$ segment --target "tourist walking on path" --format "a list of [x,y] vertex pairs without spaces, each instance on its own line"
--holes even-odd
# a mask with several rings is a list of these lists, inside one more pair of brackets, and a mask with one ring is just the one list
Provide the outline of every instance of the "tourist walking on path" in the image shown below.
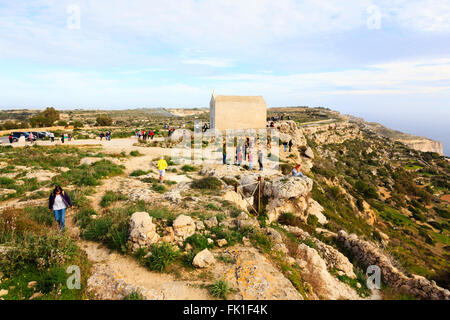
[[159,178],[159,182],[162,183],[164,179],[165,171],[168,166],[167,162],[166,161],[162,155],[161,157],[157,162],[157,166],[159,173],[160,177]]
[[259,170],[262,171],[263,169],[263,157],[262,152],[260,149],[258,152],[258,158]]
[[49,136],[51,140],[51,142],[54,142],[54,139],[55,137],[53,132],[51,132],[50,131]]
[[12,143],[13,143],[13,137],[11,133],[9,136],[9,142]]
[[288,146],[289,144],[289,152],[291,152],[291,149],[293,145],[292,139],[290,139],[289,142]]
[[152,129],[150,132],[150,137],[152,141],[154,137],[154,132]]
[[61,136],[61,141],[63,144],[65,140],[65,136],[64,132]]
[[49,208],[50,212],[53,212],[55,219],[58,223],[60,232],[65,226],[65,216],[67,207],[73,208],[73,205],[68,194],[59,186],[56,186],[53,191],[50,195],[49,200]]
[[288,144],[287,142],[283,142],[284,150],[286,152],[287,152],[287,148]]
[[305,178],[305,177],[301,171],[300,170],[300,165],[298,164],[293,168],[292,172],[292,176],[296,177],[300,177]]
[[101,141],[102,141],[103,137],[104,137],[104,133],[102,131],[99,136]]

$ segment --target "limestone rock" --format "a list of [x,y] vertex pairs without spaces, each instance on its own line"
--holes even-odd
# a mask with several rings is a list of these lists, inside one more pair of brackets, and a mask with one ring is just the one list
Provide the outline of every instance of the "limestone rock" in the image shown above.
[[170,202],[177,203],[181,202],[182,198],[179,190],[171,190],[163,195],[163,199],[169,200]]
[[140,247],[146,247],[152,244],[157,242],[159,240],[159,236],[156,232],[156,225],[152,223],[152,219],[147,212],[134,212],[130,219],[129,228],[130,233],[129,238],[133,243],[134,250]]
[[206,226],[206,227],[210,229],[218,225],[218,221],[216,217],[214,217],[216,216],[212,217],[204,221],[204,223]]
[[310,284],[317,295],[325,299],[337,300],[338,299],[350,299],[354,300],[359,299],[358,293],[340,281],[329,273],[325,261],[320,256],[316,250],[302,243],[298,246],[297,253],[297,263],[302,269],[302,278]]
[[311,198],[310,198],[308,202],[308,207],[307,214],[309,215],[313,215],[317,217],[320,224],[325,224],[328,222],[327,219],[323,213],[322,213],[324,209],[318,202]]
[[259,224],[257,220],[251,217],[247,214],[243,212],[241,212],[239,216],[236,218],[236,222],[237,226],[239,229],[252,228],[258,228],[259,226]]
[[183,239],[183,240],[194,234],[196,229],[195,223],[191,217],[181,214],[174,220],[173,224],[173,228],[176,236]]
[[237,291],[232,299],[257,300],[302,300],[303,298],[288,279],[271,264],[271,262],[254,248],[240,247],[227,248],[226,253],[230,255],[236,263],[221,265],[224,269],[211,270],[218,276],[223,277]]
[[289,178],[283,177],[273,180],[269,181],[265,181],[263,189],[263,194],[269,198],[284,199],[294,198],[302,196],[305,196],[312,190],[313,182],[310,178],[293,177],[291,175]]
[[196,267],[201,268],[205,268],[210,266],[215,263],[215,259],[211,252],[207,249],[205,249],[201,251],[194,257],[192,264]]
[[7,295],[9,291],[5,289],[1,289],[0,292],[0,297]]
[[242,210],[247,211],[247,207],[248,205],[246,201],[246,200],[243,199],[241,195],[232,190],[229,190],[222,195],[223,199],[228,201],[236,205],[238,209]]
[[217,241],[217,245],[220,247],[222,247],[226,245],[227,245],[227,240],[225,239],[218,239]]
[[305,156],[306,156],[311,159],[314,159],[314,154],[311,148],[308,146],[304,152]]
[[36,287],[37,283],[37,281],[30,281],[27,286],[28,288],[32,288]]
[[205,226],[203,222],[201,221],[197,221],[195,222],[196,226],[196,230],[199,230],[200,231],[205,229]]

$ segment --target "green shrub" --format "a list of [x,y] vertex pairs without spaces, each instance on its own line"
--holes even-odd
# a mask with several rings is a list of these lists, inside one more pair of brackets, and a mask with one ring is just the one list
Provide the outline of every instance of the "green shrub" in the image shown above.
[[307,224],[313,227],[314,228],[316,227],[318,223],[318,219],[317,216],[309,214],[307,220]]
[[210,293],[213,297],[220,298],[226,300],[227,296],[230,292],[231,291],[230,287],[227,282],[223,280],[221,280],[217,281],[208,287],[208,289]]
[[112,225],[112,220],[108,217],[101,217],[92,221],[82,233],[82,237],[87,240],[95,241],[99,241],[103,240]]
[[118,201],[126,200],[128,198],[124,195],[111,191],[107,191],[103,196],[101,200],[100,205],[104,208],[108,206],[112,203]]
[[130,152],[130,156],[137,157],[137,156],[141,156],[144,154],[142,154],[138,151],[136,150],[134,150]]
[[197,170],[195,167],[188,165],[183,165],[181,168],[182,171],[185,172],[193,172]]
[[145,298],[142,294],[137,291],[132,291],[132,292],[124,297],[123,300],[145,300]]
[[153,244],[150,249],[151,255],[145,259],[145,263],[147,267],[153,270],[161,272],[165,271],[169,265],[173,263],[177,257],[178,257],[179,253],[176,248],[174,248],[171,244],[167,243],[162,243],[160,244]]
[[149,172],[139,169],[138,170],[134,170],[134,171],[130,173],[130,176],[140,176],[145,175]]
[[74,218],[74,220],[81,229],[84,229],[91,223],[92,219],[92,215],[97,215],[97,213],[94,209],[90,208],[83,208],[77,212]]
[[211,190],[220,190],[222,186],[222,184],[219,179],[218,179],[214,177],[206,177],[199,179],[195,180],[191,183],[191,187],[196,189]]
[[50,268],[48,271],[42,273],[40,278],[37,281],[37,290],[45,294],[59,289],[66,286],[66,282],[68,276],[64,268],[58,266]]
[[185,243],[189,243],[197,252],[207,248],[211,248],[215,246],[211,243],[210,245],[206,236],[199,234],[196,233],[186,239],[185,242]]
[[52,226],[52,225],[54,221],[54,217],[53,213],[50,213],[48,208],[44,206],[32,207],[29,206],[25,208],[25,212],[29,214],[31,219],[36,222],[47,226]]
[[166,187],[164,185],[157,183],[153,183],[152,186],[152,190],[153,190],[159,193],[164,193],[166,191]]

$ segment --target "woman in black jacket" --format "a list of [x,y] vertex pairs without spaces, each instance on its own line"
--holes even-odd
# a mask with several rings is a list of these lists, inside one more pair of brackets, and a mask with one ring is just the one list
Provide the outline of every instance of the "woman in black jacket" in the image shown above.
[[49,210],[54,213],[55,219],[58,223],[60,232],[65,226],[65,215],[67,207],[73,208],[73,205],[69,196],[60,186],[56,186],[51,194],[49,198]]

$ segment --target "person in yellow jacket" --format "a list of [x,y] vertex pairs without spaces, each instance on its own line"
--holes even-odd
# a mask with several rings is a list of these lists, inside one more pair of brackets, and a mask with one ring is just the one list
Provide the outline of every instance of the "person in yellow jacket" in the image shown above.
[[159,182],[162,183],[164,178],[165,170],[168,166],[168,165],[164,157],[162,157],[158,160],[157,165],[157,167],[159,171],[160,176],[159,178]]

